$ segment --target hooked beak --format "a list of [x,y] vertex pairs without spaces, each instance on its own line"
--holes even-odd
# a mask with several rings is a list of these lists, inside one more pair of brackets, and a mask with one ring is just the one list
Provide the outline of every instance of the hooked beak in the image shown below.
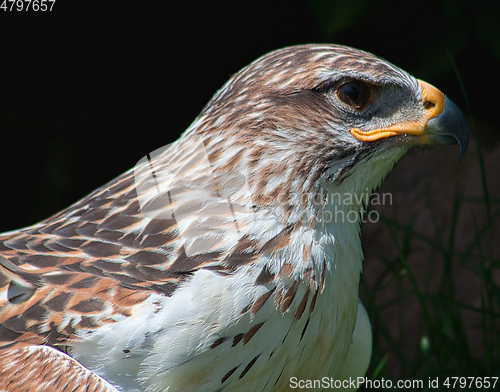
[[417,80],[422,90],[422,101],[424,108],[424,118],[419,121],[410,121],[394,124],[388,127],[364,131],[355,128],[351,129],[351,134],[359,140],[364,141],[372,141],[392,136],[401,135],[412,135],[417,136],[418,142],[423,144],[438,145],[448,145],[457,143],[459,146],[459,161],[462,159],[467,149],[469,141],[469,131],[467,123],[460,109],[437,89],[431,85],[421,80]]

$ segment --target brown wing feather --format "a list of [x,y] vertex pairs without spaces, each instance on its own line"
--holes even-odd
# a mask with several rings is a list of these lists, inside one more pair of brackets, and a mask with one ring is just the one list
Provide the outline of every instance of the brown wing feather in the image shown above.
[[67,355],[53,348],[44,346],[32,346],[23,348],[3,350],[0,356],[0,390],[10,392],[32,392],[63,391],[82,392],[86,391],[103,392],[118,392],[114,387]]
[[[221,273],[231,273],[239,265],[253,262],[261,245],[249,238],[236,236],[234,244],[223,243],[228,232],[239,230],[219,196],[221,188],[206,186],[210,182],[205,173],[199,171],[200,164],[196,160],[185,167],[179,154],[174,154],[174,159],[163,155],[157,161],[158,178],[168,184],[168,192],[153,195],[146,202],[146,214],[141,207],[137,193],[138,185],[145,194],[156,184],[137,184],[137,172],[129,171],[58,214],[36,225],[0,236],[0,346],[10,347],[15,343],[22,345],[32,344],[67,345],[75,338],[77,330],[94,328],[131,314],[133,306],[145,300],[152,291],[168,296],[197,269],[208,268]],[[185,150],[183,156],[192,156],[186,143],[179,143],[178,149]],[[179,224],[184,219],[190,219],[190,225]],[[232,211],[239,210],[236,203]]]

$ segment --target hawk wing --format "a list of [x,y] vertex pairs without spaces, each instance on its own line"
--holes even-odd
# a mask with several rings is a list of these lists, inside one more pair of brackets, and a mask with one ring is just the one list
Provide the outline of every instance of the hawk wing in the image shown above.
[[72,358],[58,350],[47,346],[31,346],[15,349],[9,349],[3,350],[0,356],[0,390],[5,391],[27,392],[32,391],[64,391],[83,392],[87,391],[102,392],[117,392],[117,389],[91,371],[87,370]]
[[[65,210],[48,219],[28,228],[7,233],[0,237],[0,326],[1,346],[8,348],[42,344],[60,347],[70,345],[78,336],[78,330],[92,330],[130,315],[134,306],[146,300],[152,291],[169,296],[198,269],[207,269],[230,276],[237,267],[253,263],[262,264],[262,273],[256,278],[256,284],[267,284],[273,281],[276,274],[264,265],[264,258],[290,244],[291,228],[281,226],[262,215],[257,221],[247,185],[233,168],[236,162],[230,162],[214,173],[209,163],[216,155],[206,155],[202,139],[195,143],[191,140],[181,139],[177,143],[154,157],[140,162],[135,169],[125,173]],[[249,235],[248,227],[256,223],[263,227],[259,237]],[[293,271],[286,263],[277,271],[283,279]],[[290,301],[290,294],[282,290],[282,300]],[[305,248],[303,256],[307,262],[311,251]]]

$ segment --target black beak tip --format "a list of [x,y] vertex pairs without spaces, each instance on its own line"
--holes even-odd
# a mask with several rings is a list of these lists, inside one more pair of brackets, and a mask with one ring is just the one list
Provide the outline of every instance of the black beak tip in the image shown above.
[[[442,113],[430,120],[427,125],[430,132],[436,139],[437,144],[448,144],[453,143],[453,139],[458,144],[459,148],[459,162],[461,162],[467,150],[469,142],[469,128],[466,120],[462,112],[455,103],[446,97],[445,98],[444,107]],[[445,141],[449,139],[449,143]]]
[[450,100],[446,97],[446,103],[448,104],[452,119],[450,122],[450,131],[455,133],[451,134],[455,139],[459,147],[459,162],[461,162],[467,150],[469,143],[469,135],[470,131],[466,120],[463,114],[459,108]]

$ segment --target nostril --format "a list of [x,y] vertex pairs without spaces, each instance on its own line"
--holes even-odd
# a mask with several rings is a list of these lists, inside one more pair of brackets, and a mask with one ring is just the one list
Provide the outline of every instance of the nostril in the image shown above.
[[426,110],[430,110],[434,108],[435,108],[436,104],[434,102],[430,101],[425,101],[423,105]]
[[424,116],[429,119],[438,115],[444,110],[444,106],[445,96],[438,90],[434,87],[425,82],[418,80],[418,82],[422,89],[420,100],[422,105],[424,109]]

